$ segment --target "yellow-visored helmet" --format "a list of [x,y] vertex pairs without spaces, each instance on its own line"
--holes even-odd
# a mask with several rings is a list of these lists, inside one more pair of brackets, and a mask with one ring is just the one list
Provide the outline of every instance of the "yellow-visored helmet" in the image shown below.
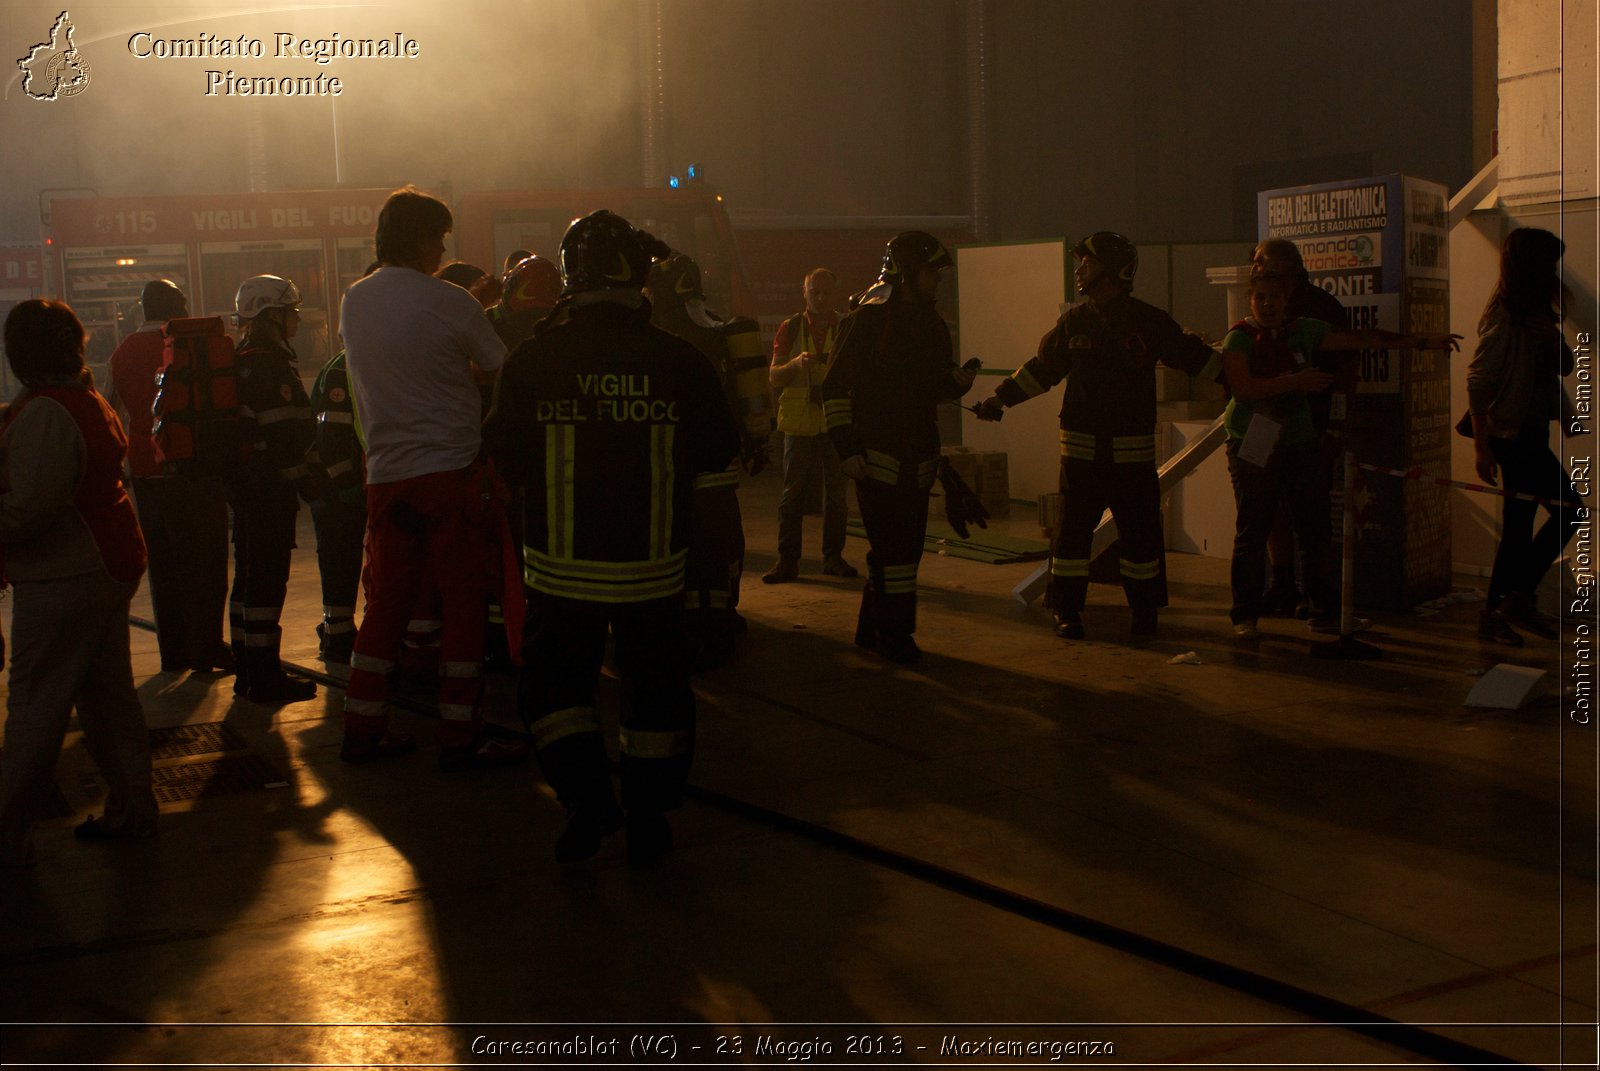
[[953,262],[948,250],[933,235],[920,231],[908,231],[895,236],[886,246],[878,280],[882,283],[908,283],[922,266],[940,269],[951,267]]
[[657,303],[667,302],[680,305],[695,300],[704,300],[701,271],[697,263],[689,256],[679,253],[656,262],[649,271],[648,282],[652,298]]
[[1117,232],[1104,231],[1093,234],[1079,241],[1070,252],[1077,257],[1093,256],[1123,290],[1132,290],[1138,263],[1137,248],[1129,239]]
[[641,288],[647,283],[651,262],[671,256],[671,249],[656,237],[635,227],[624,218],[607,210],[600,210],[573,221],[562,240],[559,255],[565,294],[612,288]]

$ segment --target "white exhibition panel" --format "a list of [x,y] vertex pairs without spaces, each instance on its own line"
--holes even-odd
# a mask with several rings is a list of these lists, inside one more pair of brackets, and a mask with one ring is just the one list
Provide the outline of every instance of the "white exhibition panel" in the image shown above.
[[[1169,550],[1219,558],[1231,558],[1236,512],[1225,452],[1218,448],[1162,500],[1165,547]],[[1181,421],[1158,426],[1166,439],[1162,456],[1171,456],[1208,431],[1210,421]]]
[[[959,247],[955,250],[959,288],[960,361],[980,356],[985,370],[1013,371],[1034,354],[1040,338],[1059,320],[1067,292],[1065,240]],[[979,422],[970,412],[962,415],[962,443],[974,450],[1008,453],[1010,497],[1015,500],[1036,500],[1038,495],[1057,491],[1059,413],[1062,389],[1059,385],[1049,393],[1008,411],[1000,423]],[[981,375],[963,402],[971,405],[992,394],[999,381],[996,376]]]

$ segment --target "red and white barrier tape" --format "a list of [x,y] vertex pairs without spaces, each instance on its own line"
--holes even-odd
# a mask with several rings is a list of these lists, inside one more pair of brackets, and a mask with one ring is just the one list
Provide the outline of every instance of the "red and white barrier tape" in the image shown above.
[[1509,492],[1502,489],[1480,484],[1458,481],[1432,475],[1419,469],[1401,470],[1386,468],[1357,461],[1354,465],[1357,469],[1385,474],[1404,479],[1460,488],[1470,491],[1541,504],[1552,510],[1557,508],[1584,509],[1588,508],[1584,503],[1548,499],[1530,494]]

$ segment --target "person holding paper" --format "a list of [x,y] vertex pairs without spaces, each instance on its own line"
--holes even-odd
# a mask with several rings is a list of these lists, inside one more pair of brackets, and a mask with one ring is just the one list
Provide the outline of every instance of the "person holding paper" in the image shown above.
[[[1270,238],[1259,243],[1253,253],[1252,266],[1263,272],[1285,275],[1290,286],[1286,316],[1289,321],[1305,316],[1329,323],[1335,331],[1350,327],[1350,313],[1336,296],[1311,281],[1297,243],[1287,238]],[[1268,541],[1270,577],[1262,605],[1264,614],[1309,617],[1309,605],[1299,585],[1297,570],[1297,549],[1287,508],[1280,508]],[[1353,393],[1360,378],[1360,354],[1354,351],[1333,351],[1320,354],[1318,363],[1335,377],[1327,389],[1307,396],[1314,428],[1336,440],[1343,436],[1343,419],[1330,416],[1333,399]],[[1331,487],[1337,478],[1342,451],[1330,439],[1319,452],[1318,476]]]
[[[1286,316],[1292,280],[1287,276],[1257,269],[1250,278],[1251,316],[1235,325],[1223,341],[1223,372],[1232,397],[1224,413],[1229,471],[1238,510],[1231,571],[1232,605],[1230,616],[1236,638],[1244,642],[1259,639],[1257,624],[1262,608],[1266,544],[1280,501],[1287,506],[1305,562],[1306,593],[1311,605],[1311,629],[1336,632],[1339,627],[1338,591],[1332,569],[1329,487],[1318,461],[1320,448],[1308,396],[1327,387],[1334,377],[1314,364],[1318,351],[1372,348],[1458,349],[1458,335],[1409,335],[1374,329],[1341,332],[1322,320]],[[1333,398],[1333,417],[1342,419],[1345,397]]]

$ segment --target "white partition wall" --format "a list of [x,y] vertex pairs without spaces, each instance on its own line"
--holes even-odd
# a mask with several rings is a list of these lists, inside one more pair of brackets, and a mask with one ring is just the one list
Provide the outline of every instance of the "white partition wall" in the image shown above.
[[[955,250],[959,283],[960,361],[981,356],[985,370],[1009,373],[1034,354],[1039,340],[1059,319],[1069,292],[1070,259],[1063,239],[1032,242],[960,247]],[[1008,411],[1002,423],[979,422],[970,412],[962,416],[962,443],[972,449],[1005,451],[1008,455],[1011,498],[1029,500],[1058,488],[1058,418],[1061,389],[1058,385],[1050,394]],[[971,404],[990,395],[999,381],[994,375],[981,375],[964,402]]]

